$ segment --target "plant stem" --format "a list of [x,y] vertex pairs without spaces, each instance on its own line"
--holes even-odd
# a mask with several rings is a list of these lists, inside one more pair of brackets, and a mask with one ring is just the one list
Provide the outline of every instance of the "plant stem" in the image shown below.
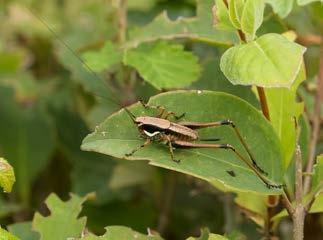
[[268,121],[270,121],[270,117],[269,110],[266,97],[265,92],[263,87],[257,87],[257,89],[258,93],[261,106],[262,111],[264,116],[266,117]]
[[120,0],[117,13],[118,25],[118,42],[121,44],[123,44],[126,40],[127,19],[127,0]]
[[158,232],[162,234],[165,230],[166,229],[169,222],[169,215],[172,204],[173,198],[174,198],[176,182],[176,173],[171,173],[169,177],[168,178],[168,182],[166,185],[165,197],[162,205],[160,214],[159,216],[158,225],[157,230],[158,228]]
[[[300,147],[298,143],[298,138],[297,136],[295,163],[295,200],[296,204],[294,212],[292,217],[293,221],[293,234],[294,240],[302,240],[304,237],[304,228],[305,212],[306,214],[305,209],[302,203],[303,194],[302,165],[302,160]],[[299,129],[297,129],[298,133],[297,135],[299,136]]]
[[[309,147],[309,154],[306,168],[306,172],[307,172],[311,173],[313,170],[313,166],[315,162],[316,145],[320,128],[320,125],[321,105],[323,101],[323,45],[321,46],[320,57],[320,66],[318,79],[317,86],[317,90],[315,100],[315,106],[313,120],[313,125]],[[311,184],[311,176],[305,176],[304,181],[304,194],[307,194],[309,192]]]

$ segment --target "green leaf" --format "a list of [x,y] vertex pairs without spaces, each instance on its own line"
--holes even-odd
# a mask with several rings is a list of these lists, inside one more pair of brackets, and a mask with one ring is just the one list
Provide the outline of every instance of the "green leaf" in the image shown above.
[[255,35],[257,30],[261,25],[263,21],[264,8],[265,8],[264,0],[246,0],[242,14],[241,21],[241,28],[243,32],[250,36],[250,38],[252,41],[255,37]]
[[8,230],[15,235],[20,238],[24,240],[39,240],[40,238],[39,234],[36,232],[32,231],[32,223],[30,222],[24,222],[20,223],[16,223],[8,226]]
[[302,66],[296,80],[290,89],[282,88],[276,88],[266,89],[265,91],[269,110],[271,122],[277,134],[280,139],[283,152],[283,165],[286,170],[294,154],[296,134],[294,117],[297,121],[303,112],[304,108],[304,104],[296,101],[296,97],[298,86],[306,79],[305,72],[305,67],[303,64]]
[[306,5],[313,2],[321,2],[322,4],[322,0],[297,0],[297,4],[301,6]]
[[241,27],[241,23],[240,23],[243,10],[244,4],[244,0],[229,0],[228,3],[229,10],[229,14],[231,21],[231,23],[236,27],[234,28],[240,29]]
[[18,238],[5,230],[0,227],[0,240],[19,240],[19,238]]
[[178,88],[188,86],[200,76],[200,68],[197,57],[190,52],[183,50],[183,45],[175,44],[169,44],[165,42],[160,42],[155,44],[144,44],[137,48],[128,50],[124,56],[124,63],[137,69],[141,76],[148,82],[158,89],[169,88]]
[[15,102],[13,92],[8,88],[0,88],[0,133],[0,148],[2,153],[14,168],[17,181],[15,188],[23,202],[27,203],[31,192],[30,189],[34,180],[38,175],[46,166],[54,148],[54,133],[48,113],[46,111],[46,106],[41,102],[36,102],[33,106],[29,107],[23,108]]
[[215,20],[215,24],[216,28],[220,30],[224,30],[231,31],[236,30],[234,26],[232,24],[230,18],[228,9],[224,3],[224,1],[222,0],[215,0],[216,6],[215,4],[215,8],[213,8],[213,12]]
[[[138,130],[124,110],[109,117],[97,128],[95,132],[87,136],[83,141],[81,148],[87,151],[94,151],[120,158],[135,160],[149,160],[152,165],[185,173],[205,180],[214,185],[222,183],[226,186],[237,190],[257,192],[267,194],[279,194],[281,190],[277,189],[268,189],[254,173],[230,151],[215,149],[190,148],[186,149],[175,149],[175,158],[183,160],[179,164],[171,161],[168,147],[160,143],[155,143],[136,152],[132,157],[126,158],[125,155],[143,143],[143,139],[138,138]],[[188,91],[176,91],[158,95],[150,99],[149,104],[165,106],[167,110],[172,111],[178,114],[186,113],[184,121],[208,122],[226,119],[231,119],[236,123],[255,158],[259,165],[268,172],[270,180],[279,184],[282,178],[281,153],[278,139],[271,126],[259,111],[244,101],[232,95],[214,92]],[[201,138],[220,138],[222,143],[230,143],[240,151],[245,153],[234,132],[229,126],[214,128],[208,128],[200,131]],[[128,108],[136,116],[152,116],[155,111],[145,109],[138,103]],[[226,171],[234,171],[235,177],[231,175]]]
[[294,1],[295,0],[264,0],[270,5],[271,5],[275,13],[277,13],[280,17],[285,18],[291,11],[293,7]]
[[40,213],[35,213],[34,218],[32,224],[34,230],[40,233],[42,240],[52,240],[74,238],[80,237],[82,232],[85,227],[86,221],[86,217],[77,218],[80,213],[82,209],[82,204],[86,199],[85,197],[81,198],[76,195],[72,194],[70,200],[66,202],[61,201],[55,194],[51,194],[46,200],[46,204],[51,213],[50,216],[45,217],[39,214]]
[[201,230],[201,234],[198,238],[192,237],[187,238],[186,240],[227,240],[229,239],[221,235],[210,233],[208,229],[206,228]]
[[122,239],[127,240],[161,240],[163,239],[159,236],[155,235],[148,234],[150,235],[145,235],[141,233],[135,231],[130,228],[122,226],[111,226],[104,228],[106,229],[106,233],[102,236],[96,236],[92,234],[89,234],[89,235],[82,238],[79,240],[120,240]]
[[227,50],[222,56],[220,66],[222,71],[232,84],[253,85],[265,87],[290,87],[295,80],[300,68],[302,61],[302,56],[306,49],[300,45],[291,42],[282,35],[272,33],[264,35],[253,41],[246,44],[238,45]]
[[4,192],[11,192],[12,188],[13,185],[15,181],[15,177],[13,168],[12,167],[4,158],[0,158],[0,186],[3,188]]
[[313,192],[319,189],[320,188],[322,188],[323,191],[323,155],[319,155],[317,158],[316,164],[314,166],[314,174],[312,180],[312,185],[311,187]]
[[129,40],[124,47],[131,48],[137,47],[140,43],[155,41],[161,39],[187,38],[191,39],[215,44],[216,43],[220,43],[230,45],[239,42],[237,34],[233,32],[221,31],[213,27],[213,18],[211,10],[214,4],[214,0],[197,0],[197,12],[196,17],[188,18],[178,18],[177,20],[173,21],[169,19],[166,12],[164,12],[155,18],[152,22],[145,26],[137,29],[130,33]]
[[93,71],[98,72],[108,69],[112,66],[122,61],[122,52],[111,42],[109,41],[108,40],[100,51],[90,51],[83,54],[82,56],[85,62]]

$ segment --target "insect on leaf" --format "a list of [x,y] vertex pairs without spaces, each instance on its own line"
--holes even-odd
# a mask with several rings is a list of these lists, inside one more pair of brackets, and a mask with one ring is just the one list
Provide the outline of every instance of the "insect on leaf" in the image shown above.
[[[270,194],[279,194],[281,189],[270,189],[241,161],[230,151],[222,149],[178,148],[174,149],[175,159],[181,159],[179,164],[171,160],[168,146],[161,143],[155,143],[143,148],[130,157],[124,156],[137,147],[143,144],[144,140],[138,137],[139,133],[136,126],[123,109],[107,118],[95,131],[84,139],[81,148],[87,151],[93,151],[121,158],[132,160],[149,160],[150,164],[164,168],[188,174],[205,180],[216,186],[220,183],[232,189]],[[182,121],[208,122],[229,119],[235,122],[241,133],[243,138],[247,143],[257,162],[268,174],[269,179],[276,183],[281,183],[282,175],[282,156],[279,141],[272,127],[259,111],[244,101],[232,95],[217,92],[176,91],[158,95],[150,99],[148,105],[160,105],[178,114],[187,113]],[[234,146],[245,155],[243,148],[232,129],[228,126],[201,129],[199,132],[201,139],[220,138],[222,143],[228,143]],[[127,108],[136,116],[155,116],[153,110],[147,110],[138,103]],[[235,172],[235,177],[230,176],[227,171]]]

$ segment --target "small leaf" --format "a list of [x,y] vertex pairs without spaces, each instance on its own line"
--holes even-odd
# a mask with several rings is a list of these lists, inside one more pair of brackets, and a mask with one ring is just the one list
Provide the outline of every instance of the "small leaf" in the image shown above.
[[[260,226],[264,226],[265,220],[267,216],[267,205],[268,197],[263,195],[247,193],[243,193],[239,192],[234,200],[236,204],[243,208],[241,209],[245,209],[248,211],[244,214],[251,219]],[[252,214],[247,214],[250,212]]]
[[126,48],[133,48],[145,42],[150,42],[162,39],[188,38],[199,41],[203,41],[209,43],[220,43],[228,45],[239,42],[239,38],[235,32],[221,31],[213,27],[213,18],[211,10],[214,4],[214,0],[196,0],[197,4],[197,10],[196,17],[186,18],[178,18],[177,20],[173,21],[169,19],[166,12],[164,12],[157,16],[152,22],[145,26],[137,29],[134,31],[130,32],[129,41],[125,45]]
[[90,234],[78,240],[128,240],[161,240],[163,239],[159,236],[155,235],[145,235],[141,233],[135,231],[130,228],[122,226],[111,226],[104,228],[106,229],[106,233],[102,236],[96,236],[92,234]]
[[80,237],[82,232],[85,227],[86,221],[86,217],[77,218],[81,211],[83,202],[87,199],[85,197],[81,198],[76,195],[72,194],[70,200],[66,202],[62,202],[55,194],[51,194],[46,200],[46,204],[51,213],[50,216],[45,217],[37,213],[34,216],[33,222],[32,224],[35,231],[39,232],[41,236],[41,240],[52,240],[74,238]]
[[122,58],[122,54],[120,50],[111,42],[107,41],[104,46],[100,51],[90,51],[83,54],[82,56],[85,62],[90,68],[96,72],[99,72],[108,69],[115,64],[121,62]]
[[0,240],[19,240],[19,238],[18,238],[5,230],[0,227]]
[[201,230],[201,234],[200,236],[196,238],[194,237],[190,237],[185,240],[227,240],[229,239],[221,235],[215,234],[209,232],[209,229],[206,228]]
[[[321,193],[316,196],[312,206],[311,207],[309,211],[309,213],[322,213],[323,211],[323,193]],[[288,213],[285,208],[284,210],[283,210],[277,214],[271,219],[274,221],[276,221],[284,217],[287,217],[288,215]],[[307,203],[310,195],[306,195],[306,197]],[[292,205],[295,206],[295,202],[294,201]]]
[[261,25],[263,21],[264,8],[265,8],[264,0],[246,0],[243,11],[241,19],[241,28],[243,32],[250,36],[250,39],[253,40],[255,36],[257,30]]
[[182,45],[176,44],[169,44],[165,42],[160,42],[156,44],[145,44],[135,49],[128,50],[125,54],[124,59],[124,63],[137,69],[141,76],[148,82],[158,89],[169,88],[178,88],[188,86],[200,76],[200,68],[197,57],[190,52],[184,50]]
[[295,80],[300,68],[302,61],[302,56],[306,49],[300,45],[289,41],[281,35],[272,33],[264,35],[254,41],[236,46],[229,49],[222,55],[220,66],[222,71],[232,84],[251,85],[266,87],[290,87]]
[[231,21],[231,23],[236,27],[234,28],[240,29],[241,27],[241,23],[240,23],[243,10],[244,4],[244,0],[229,0],[228,3],[229,10],[229,14]]
[[[152,144],[139,150],[131,157],[124,156],[133,150],[145,141],[138,136],[138,130],[124,110],[110,116],[97,128],[95,132],[87,136],[83,141],[81,148],[87,151],[93,151],[124,159],[135,160],[149,160],[152,165],[188,174],[205,180],[216,186],[220,183],[231,189],[269,194],[279,194],[281,190],[277,189],[269,189],[233,152],[219,149],[195,148],[175,149],[175,157],[182,160],[179,164],[171,160],[168,147],[161,143]],[[230,119],[235,122],[251,151],[254,155],[257,162],[268,174],[270,180],[279,184],[282,178],[281,153],[278,139],[271,125],[258,110],[242,100],[232,95],[214,92],[175,91],[158,95],[150,99],[149,105],[164,106],[168,111],[172,111],[178,114],[186,113],[184,121],[202,122],[219,121],[225,119]],[[220,127],[202,129],[198,132],[202,138],[221,138],[221,143],[228,143],[236,147],[240,152],[245,154],[242,146],[234,132],[228,125]],[[136,116],[154,116],[156,111],[143,108],[141,104],[138,103],[127,108]],[[232,175],[227,172],[234,172]]]
[[223,0],[215,0],[216,3],[213,9],[214,21],[216,28],[220,30],[225,30],[230,31],[235,30],[235,28],[232,24],[230,18],[228,9],[225,4]]
[[3,188],[4,192],[11,192],[12,188],[13,185],[15,181],[15,177],[13,168],[12,167],[4,158],[0,158],[0,186]]
[[293,7],[294,1],[295,0],[265,0],[267,3],[271,5],[275,13],[277,13],[280,17],[285,18],[291,11]]
[[271,122],[277,134],[280,139],[284,157],[283,163],[286,170],[294,154],[295,146],[296,133],[294,119],[295,117],[297,121],[303,112],[304,108],[304,103],[296,101],[296,97],[298,86],[306,79],[305,72],[305,67],[303,64],[302,66],[296,80],[290,89],[282,88],[276,88],[266,89],[265,91],[269,110]]
[[319,189],[317,188],[322,188],[323,191],[323,153],[321,156],[320,154],[317,158],[316,164],[314,166],[314,174],[312,180],[312,187],[311,185],[312,191],[315,191]]

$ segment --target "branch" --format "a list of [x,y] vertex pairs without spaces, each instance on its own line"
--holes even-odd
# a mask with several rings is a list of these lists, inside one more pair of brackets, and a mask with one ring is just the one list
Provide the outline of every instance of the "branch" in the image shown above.
[[[311,137],[309,147],[309,154],[307,163],[306,172],[307,172],[311,173],[313,170],[313,166],[315,162],[316,144],[317,144],[318,136],[320,128],[320,114],[321,102],[323,102],[323,46],[321,47],[320,56],[320,64],[319,75],[317,81],[317,90],[315,100],[315,106],[313,119],[313,123]],[[308,193],[310,189],[311,183],[311,176],[305,176],[304,181],[304,195]]]

